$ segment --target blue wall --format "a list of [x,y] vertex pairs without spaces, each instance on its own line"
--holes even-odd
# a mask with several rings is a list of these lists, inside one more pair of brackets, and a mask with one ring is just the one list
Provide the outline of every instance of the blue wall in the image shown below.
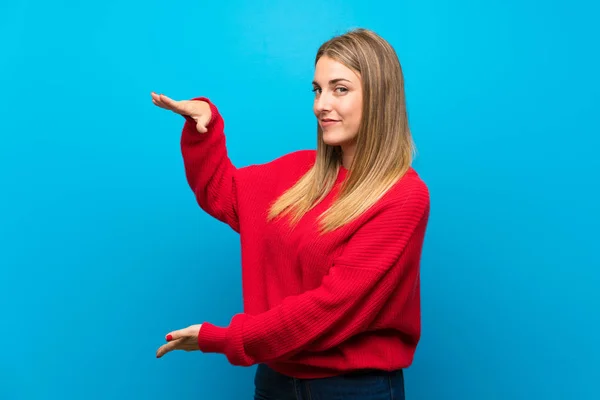
[[183,119],[151,105],[151,90],[182,99],[205,94],[213,99],[226,118],[229,153],[236,166],[264,162],[294,149],[315,147],[311,88],[313,55],[321,42],[358,25],[374,29],[395,45],[404,67],[411,123],[420,154],[415,166],[431,188],[432,215],[423,257],[423,339],[414,364],[406,373],[408,399],[597,399],[600,356],[598,348],[600,263],[598,255],[599,197],[598,48],[597,5],[583,2],[427,0],[367,4],[363,1],[245,2],[142,1],[121,3],[111,0],[99,3],[23,1],[0,5],[0,184],[0,332],[4,335],[0,363],[0,399],[78,399],[251,398],[253,368],[231,367],[223,356],[178,352],[157,361],[154,355],[166,332],[206,320],[223,325],[241,308],[239,250],[236,234],[198,209],[184,178],[178,140]]

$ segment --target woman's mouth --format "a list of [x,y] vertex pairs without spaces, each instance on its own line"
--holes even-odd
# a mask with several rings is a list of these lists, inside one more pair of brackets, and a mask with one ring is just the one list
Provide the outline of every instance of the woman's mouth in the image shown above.
[[323,128],[328,127],[334,125],[339,122],[338,120],[328,119],[322,119],[321,121],[321,125]]

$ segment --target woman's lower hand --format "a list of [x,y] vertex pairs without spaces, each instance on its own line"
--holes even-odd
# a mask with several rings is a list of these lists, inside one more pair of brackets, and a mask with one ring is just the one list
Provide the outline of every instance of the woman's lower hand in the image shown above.
[[198,341],[198,337],[201,326],[201,324],[196,324],[180,330],[173,331],[166,335],[166,339],[168,343],[165,344],[158,349],[156,353],[156,357],[159,358],[171,351],[176,350],[192,351],[199,350]]

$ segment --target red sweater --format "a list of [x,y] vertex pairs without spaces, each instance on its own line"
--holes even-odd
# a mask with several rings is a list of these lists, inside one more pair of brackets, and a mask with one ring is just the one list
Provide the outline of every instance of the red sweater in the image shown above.
[[[210,104],[213,115],[206,133],[199,133],[192,118],[186,117],[181,139],[182,152],[187,180],[201,208],[239,233],[241,242],[244,312],[232,317],[229,327],[218,327],[208,322],[203,323],[199,333],[198,342],[200,351],[224,354],[231,364],[241,366],[265,363],[280,373],[300,378],[315,378],[335,375],[358,369],[372,368],[389,370],[407,367],[411,364],[420,335],[420,304],[419,263],[429,212],[429,191],[413,168],[375,205],[355,221],[321,237],[317,236],[316,217],[330,205],[339,187],[335,187],[325,200],[308,213],[292,231],[283,218],[267,224],[266,217],[270,203],[296,182],[315,163],[315,150],[296,151],[264,164],[236,168],[228,158],[223,120],[216,107],[206,98],[198,97]],[[341,168],[337,182],[341,183],[348,171]]]

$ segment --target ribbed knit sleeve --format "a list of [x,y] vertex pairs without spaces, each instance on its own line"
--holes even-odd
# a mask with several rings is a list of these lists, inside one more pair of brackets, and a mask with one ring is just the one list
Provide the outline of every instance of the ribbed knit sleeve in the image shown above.
[[211,119],[207,127],[208,132],[204,133],[197,132],[196,123],[191,117],[186,116],[181,138],[181,148],[187,181],[195,195],[198,203],[202,209],[210,215],[232,227],[235,231],[239,233],[239,221],[237,213],[237,203],[235,183],[235,177],[236,169],[230,160],[227,152],[223,118],[214,104],[204,97],[200,97],[192,99],[205,101],[210,105],[211,113]]
[[367,329],[390,296],[411,296],[416,283],[405,280],[417,280],[418,260],[406,260],[405,254],[419,252],[422,244],[424,227],[429,213],[429,194],[427,189],[419,180],[408,180],[391,201],[389,197],[352,235],[343,253],[337,258],[319,287],[296,296],[287,297],[277,306],[259,315],[236,314],[232,319],[229,327],[223,328],[205,322],[201,328],[198,340],[200,351],[224,353],[233,365],[248,366],[257,363],[281,360],[305,349],[313,350],[330,348]]

